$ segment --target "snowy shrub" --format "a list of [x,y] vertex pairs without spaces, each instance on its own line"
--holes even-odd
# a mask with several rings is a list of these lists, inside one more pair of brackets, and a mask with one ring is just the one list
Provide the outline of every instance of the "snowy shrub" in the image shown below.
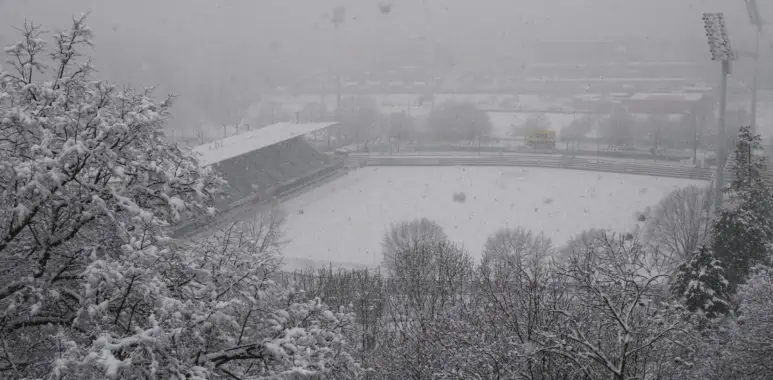
[[382,238],[382,252],[384,259],[384,266],[389,270],[394,268],[395,261],[399,256],[410,252],[420,245],[442,242],[449,239],[439,224],[426,218],[418,218],[392,225]]
[[773,322],[770,317],[773,313],[773,269],[763,266],[759,266],[753,270],[747,282],[739,288],[738,293],[739,306],[737,311],[738,317],[737,323],[732,330],[733,348],[732,359],[736,361],[735,366],[738,370],[738,373],[748,379],[769,377],[770,373],[769,364],[771,358],[770,354],[773,350]]
[[447,141],[451,142],[472,141],[489,138],[493,130],[493,126],[489,117],[486,113],[470,103],[447,102],[434,107],[426,122],[428,135],[437,141]]
[[711,251],[722,263],[731,293],[746,280],[752,268],[759,264],[770,265],[770,248],[773,241],[773,194],[770,187],[765,183],[764,174],[768,169],[764,158],[755,154],[761,149],[759,136],[751,135],[749,126],[741,128],[731,164],[734,175],[726,190],[728,198],[725,207],[717,213],[712,229]]
[[285,282],[292,284],[298,292],[303,292],[306,296],[320,299],[334,310],[352,310],[356,316],[355,337],[352,342],[358,342],[358,350],[357,357],[361,359],[365,367],[376,360],[371,354],[381,342],[379,338],[385,325],[383,317],[386,291],[384,275],[367,268],[357,269],[341,269],[323,268],[316,270],[297,271],[285,276]]
[[511,229],[503,228],[489,236],[484,246],[483,253],[482,265],[490,265],[494,267],[506,266],[510,264],[516,264],[520,267],[522,262],[542,261],[553,252],[552,243],[550,239],[541,234],[535,234],[530,231],[520,228]]
[[734,313],[730,313],[726,318],[715,320],[700,332],[700,339],[691,378],[716,380],[725,379],[738,379],[761,380],[770,378],[770,363],[773,346],[773,325],[770,317],[773,313],[773,273],[769,267],[759,266],[753,269],[747,281],[738,287]]
[[589,229],[583,231],[576,235],[571,237],[559,250],[559,258],[564,259],[576,256],[577,253],[587,249],[600,241],[601,238],[607,235],[607,231],[600,229]]
[[181,220],[210,211],[208,204],[224,185],[222,180],[165,140],[161,130],[170,105],[169,99],[156,104],[149,90],[137,91],[91,80],[94,71],[88,61],[82,61],[80,48],[91,44],[92,33],[82,17],[74,20],[71,29],[53,35],[53,48],[48,53],[39,26],[24,24],[22,41],[5,49],[12,72],[0,74],[0,343],[0,378],[102,379],[131,378],[204,379],[225,376],[281,377],[286,374],[309,373],[344,378],[358,369],[346,351],[345,331],[351,323],[351,315],[332,312],[315,300],[297,300],[269,280],[277,265],[276,252],[280,242],[278,217],[241,229],[234,229],[192,246],[180,245],[167,237],[168,228]]
[[469,320],[480,319],[479,323],[471,324],[469,334],[462,335],[465,339],[476,342],[476,348],[467,351],[475,358],[467,358],[468,363],[476,365],[462,369],[478,374],[482,378],[522,378],[521,372],[524,368],[556,378],[566,377],[571,378],[573,373],[570,366],[566,366],[563,359],[539,352],[541,332],[547,330],[554,319],[547,310],[562,304],[563,292],[549,257],[553,252],[550,239],[521,228],[499,230],[489,237],[484,247],[482,260],[478,268],[478,286],[475,293],[475,312]]
[[707,243],[711,231],[712,193],[710,187],[688,186],[673,191],[664,197],[645,218],[647,222],[645,226],[645,239],[651,246],[655,247],[671,261],[670,267],[674,268],[688,260],[701,244]]
[[690,312],[702,312],[710,319],[726,314],[730,309],[728,287],[728,282],[724,276],[724,269],[707,246],[701,246],[689,261],[683,264],[678,268],[672,288],[674,293],[687,307]]
[[408,251],[396,256],[388,284],[387,311],[386,319],[389,323],[390,328],[384,329],[379,340],[380,347],[376,352],[376,365],[391,378],[433,378],[439,369],[446,366],[445,356],[447,352],[442,345],[443,339],[459,332],[450,329],[453,321],[466,300],[465,293],[472,282],[473,261],[465,250],[451,243],[442,241],[425,243],[412,246]]
[[644,374],[657,369],[663,361],[669,361],[668,354],[679,347],[671,342],[677,338],[684,325],[680,308],[672,303],[664,289],[668,276],[660,273],[656,260],[652,260],[653,253],[649,251],[635,238],[631,240],[616,235],[600,233],[588,236],[584,244],[574,246],[568,260],[557,269],[557,277],[567,286],[563,296],[570,297],[571,301],[554,308],[551,313],[558,319],[542,333],[542,350],[555,353],[569,359],[590,378],[610,378],[614,379],[645,378]]

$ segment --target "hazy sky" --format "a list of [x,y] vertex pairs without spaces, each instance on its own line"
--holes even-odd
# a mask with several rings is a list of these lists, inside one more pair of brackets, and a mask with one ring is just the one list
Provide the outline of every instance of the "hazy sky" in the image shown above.
[[[63,26],[67,21],[67,14],[92,11],[91,22],[101,37],[110,40],[122,38],[149,39],[153,45],[178,44],[200,46],[212,50],[221,44],[247,49],[277,40],[289,49],[311,48],[332,34],[328,17],[334,7],[339,5],[347,8],[347,17],[344,33],[348,39],[363,40],[420,34],[425,19],[421,0],[105,0],[0,0],[0,35],[8,35],[11,25],[18,25],[26,16],[50,27]],[[678,38],[694,38],[702,36],[701,11],[726,11],[732,28],[744,34],[746,15],[742,0],[426,0],[431,31],[439,39],[451,38],[459,44],[474,44],[478,38],[493,38],[504,35],[511,39],[607,38],[625,35]],[[386,16],[379,11],[378,4],[392,4],[392,11]]]
[[[330,72],[333,60],[334,34],[329,15],[336,6],[346,6],[347,18],[341,29],[345,62],[364,66],[395,58],[399,53],[408,38],[421,36],[426,25],[433,39],[455,54],[481,60],[508,52],[522,53],[529,42],[543,39],[660,38],[692,40],[703,44],[702,11],[725,11],[735,45],[748,45],[751,32],[742,0],[426,0],[426,14],[419,0],[0,0],[0,44],[9,44],[17,39],[13,26],[19,26],[26,17],[52,30],[66,26],[70,15],[91,11],[89,23],[97,34],[94,56],[98,67],[106,77],[138,85],[161,84],[164,90],[177,91],[190,99],[198,98],[200,105],[192,105],[193,109],[213,106],[212,97],[224,103],[222,112],[231,112],[228,105],[258,96],[260,87],[283,75],[283,79],[303,74]],[[773,20],[773,5],[761,6],[768,19]],[[391,12],[383,15],[378,4],[391,4]],[[399,57],[407,61],[416,57]]]

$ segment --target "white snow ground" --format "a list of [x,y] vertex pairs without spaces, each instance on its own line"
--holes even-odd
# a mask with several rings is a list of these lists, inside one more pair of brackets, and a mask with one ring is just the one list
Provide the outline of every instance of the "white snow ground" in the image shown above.
[[[595,228],[630,230],[636,226],[635,214],[656,203],[672,189],[702,182],[679,179],[554,169],[508,167],[496,168],[443,167],[406,168],[398,167],[368,167],[350,173],[342,178],[287,201],[282,207],[287,212],[286,237],[290,241],[284,250],[289,269],[314,265],[363,266],[376,267],[381,260],[380,249],[381,237],[390,224],[418,217],[427,217],[441,224],[451,239],[463,244],[474,258],[478,258],[486,238],[498,228],[522,226],[537,232],[544,231],[558,246],[584,229]],[[451,195],[456,192],[466,192],[466,203],[454,203]]]

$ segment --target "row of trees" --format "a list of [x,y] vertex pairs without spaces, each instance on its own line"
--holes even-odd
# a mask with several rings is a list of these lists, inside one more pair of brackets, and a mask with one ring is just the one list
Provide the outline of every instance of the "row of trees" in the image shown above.
[[[586,136],[595,130],[599,139],[612,146],[650,146],[656,151],[665,148],[695,148],[711,146],[715,141],[711,131],[715,128],[714,124],[700,119],[695,115],[682,115],[677,119],[673,119],[666,115],[653,114],[642,120],[638,119],[623,107],[618,107],[610,115],[603,117],[584,116],[577,119],[561,130],[562,139],[569,143],[588,140]],[[728,111],[727,119],[730,126],[737,126],[729,128],[728,135],[735,136],[739,132],[738,128],[749,121],[747,112],[743,109],[733,109]],[[538,125],[544,128],[550,127],[549,120],[543,115],[538,115],[527,120],[525,127]]]
[[[398,141],[432,140],[439,141],[475,141],[489,138],[493,130],[493,126],[487,114],[469,103],[450,102],[436,106],[426,119],[419,120],[404,111],[386,114],[380,113],[376,100],[366,97],[347,97],[342,99],[341,114],[341,137],[348,142],[370,141],[385,137]],[[321,104],[313,103],[303,108],[297,116],[300,121],[335,120],[334,110],[325,110]]]
[[[421,219],[394,226],[384,239],[388,277],[372,276],[373,282],[352,289],[344,287],[310,287],[321,299],[350,301],[356,315],[370,315],[367,319],[359,317],[361,341],[374,343],[362,347],[361,358],[370,378],[449,379],[490,378],[559,379],[686,378],[691,370],[689,365],[669,360],[674,357],[690,358],[691,352],[680,343],[690,336],[690,324],[685,311],[669,296],[664,264],[657,251],[650,250],[637,239],[598,231],[589,231],[573,240],[563,249],[556,249],[546,237],[519,228],[499,230],[487,240],[480,263],[475,263],[464,249],[446,239],[440,228],[430,221]],[[315,275],[320,283],[329,283],[353,274],[324,272]],[[375,318],[371,310],[379,310]]]
[[[441,104],[434,108],[426,120],[420,120],[403,112],[382,114],[375,100],[364,96],[342,98],[340,138],[350,142],[361,142],[386,137],[400,141],[413,140],[456,141],[476,141],[489,139],[493,132],[493,126],[487,114],[471,103],[453,102]],[[656,150],[677,147],[696,147],[711,143],[706,133],[710,128],[705,125],[697,128],[690,116],[682,116],[677,121],[665,115],[652,115],[643,120],[637,119],[624,108],[618,108],[608,116],[600,117],[583,115],[561,129],[561,138],[567,145],[587,141],[597,141],[588,137],[593,132],[606,143],[612,146],[639,145],[650,146]],[[335,120],[335,110],[327,109],[320,103],[310,103],[295,114],[278,104],[266,103],[251,118],[258,126],[283,121],[297,120],[303,122],[314,122],[322,120]],[[527,118],[522,125],[514,125],[511,134],[515,136],[524,136],[530,132],[552,129],[553,125],[545,114],[537,114]],[[746,120],[743,110],[730,111],[728,120],[733,120],[733,125],[742,125],[734,121]],[[728,132],[733,135],[736,129]]]
[[[342,133],[349,141],[360,142],[386,136],[399,140],[471,141],[488,140],[493,132],[493,126],[488,115],[471,103],[451,102],[441,104],[434,108],[426,120],[420,122],[405,113],[381,114],[374,99],[361,96],[343,98],[341,110]],[[666,115],[651,115],[642,121],[638,119],[623,107],[618,107],[611,114],[601,117],[583,115],[561,129],[561,139],[569,144],[598,139],[587,137],[593,132],[609,146],[629,146],[635,145],[651,146],[655,151],[665,148],[690,147],[695,148],[712,142],[708,134],[712,127],[689,115],[684,115],[675,120]],[[549,129],[553,127],[549,118],[542,113],[527,118],[522,125],[514,125],[511,134],[515,136],[523,136],[531,132]],[[313,103],[308,105],[296,115],[300,121],[333,120],[335,116],[333,110],[326,110],[319,104]],[[727,116],[732,125],[741,125],[748,117],[743,110],[731,110]],[[280,112],[274,107],[268,111],[264,110],[265,117],[275,121],[280,116],[288,120],[293,117],[288,111]],[[738,129],[730,129],[729,134],[734,136]]]
[[[642,119],[637,118],[623,107],[619,107],[607,116],[598,116],[582,115],[561,128],[561,138],[566,144],[568,148],[584,141],[591,142],[603,142],[611,147],[634,146],[649,146],[655,151],[670,148],[690,148],[694,149],[710,147],[715,143],[713,134],[714,124],[697,116],[683,115],[675,119],[664,114],[654,114]],[[531,131],[553,129],[550,119],[543,114],[529,116],[521,125],[514,125],[511,133],[515,136],[522,136]],[[728,111],[727,119],[730,126],[742,126],[749,121],[748,113],[743,109],[733,109]],[[731,127],[727,134],[734,137],[739,131],[738,127]]]

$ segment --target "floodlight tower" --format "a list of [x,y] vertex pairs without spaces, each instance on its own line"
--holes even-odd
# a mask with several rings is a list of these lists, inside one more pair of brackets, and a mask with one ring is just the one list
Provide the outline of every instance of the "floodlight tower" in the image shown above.
[[727,78],[731,71],[731,61],[735,59],[735,54],[732,48],[726,28],[723,13],[703,13],[704,25],[708,42],[712,56],[712,60],[721,62],[720,102],[717,143],[717,164],[715,180],[715,210],[720,210],[722,203],[722,193],[724,182],[725,146],[726,146],[725,133],[726,128],[725,123],[725,118],[727,98]]
[[754,53],[755,62],[751,106],[751,127],[752,133],[756,133],[757,110],[757,106],[759,71],[759,59],[760,53],[759,49],[760,43],[760,37],[764,21],[760,15],[756,0],[745,0],[746,6],[751,24],[756,28],[755,55]]
[[340,29],[345,20],[346,8],[339,6],[334,9],[332,20],[335,30],[335,44],[336,66],[336,121],[340,122],[341,102],[341,52]]
[[[341,144],[342,133],[340,124],[342,120],[342,109],[341,111],[342,94],[341,73],[342,67],[340,27],[344,23],[346,16],[346,8],[339,6],[334,8],[332,20],[335,30],[335,62],[336,98],[335,121],[339,123],[337,127],[337,137],[336,144]],[[328,132],[328,148],[330,145],[330,132]]]
[[424,48],[425,84],[425,91],[424,95],[430,102],[430,109],[434,108],[434,90],[433,86],[435,81],[433,46],[433,37],[431,34],[430,24],[431,12],[428,0],[422,0],[421,3],[423,15],[423,27],[422,32],[424,40]]

